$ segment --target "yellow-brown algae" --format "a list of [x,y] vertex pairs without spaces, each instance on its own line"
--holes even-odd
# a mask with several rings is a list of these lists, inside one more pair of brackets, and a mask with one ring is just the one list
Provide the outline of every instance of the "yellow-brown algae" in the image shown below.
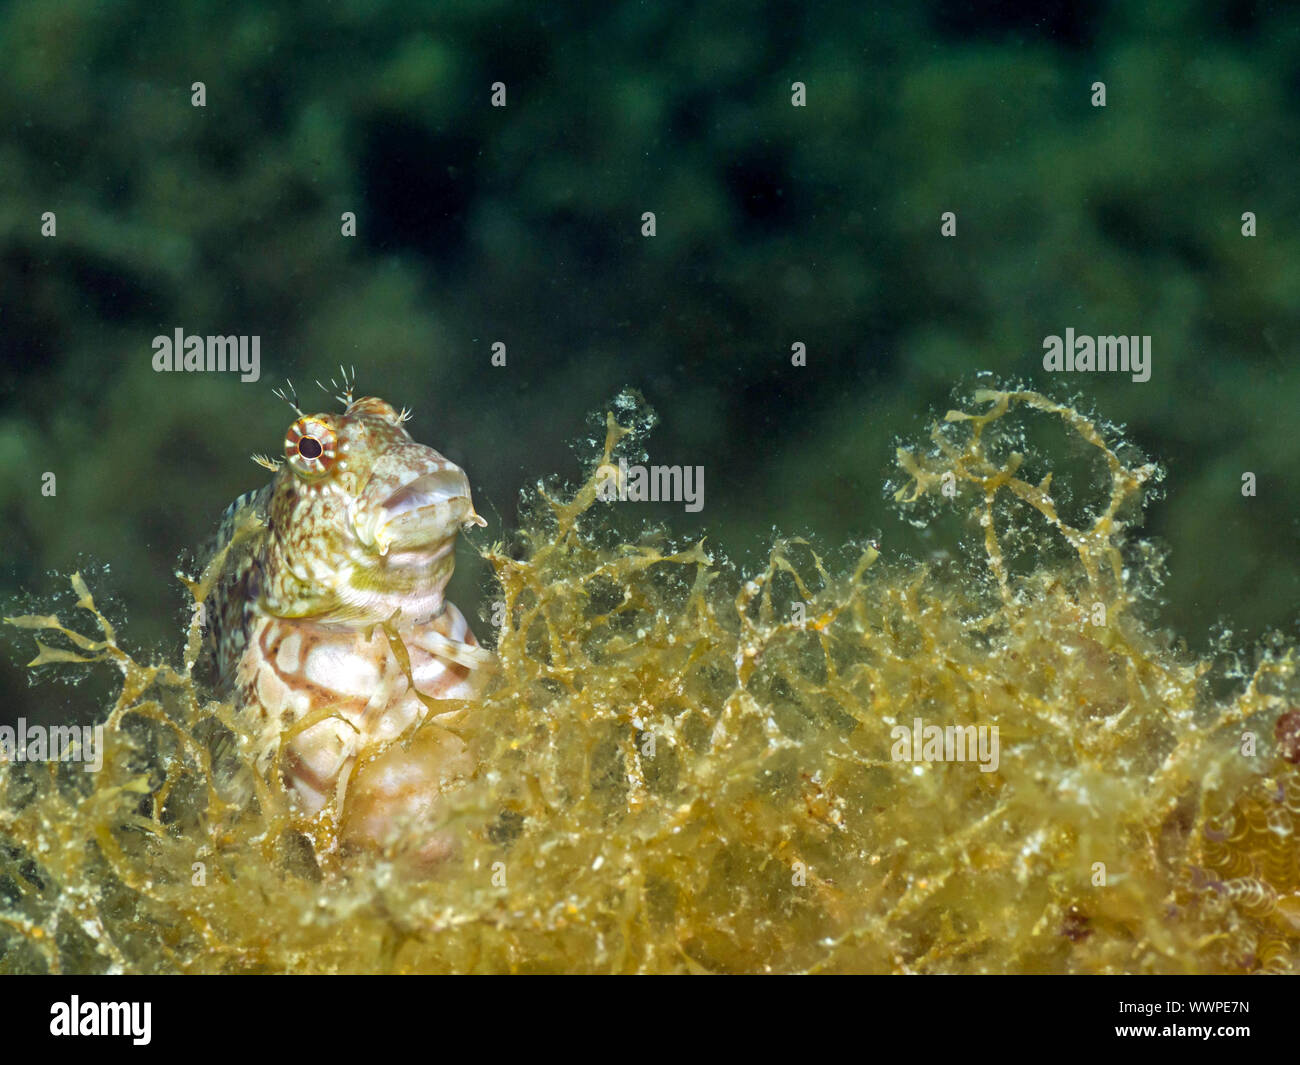
[[[1114,430],[1033,393],[985,392],[937,424],[928,443],[905,451],[895,485],[912,514],[969,516],[972,539],[964,556],[909,564],[894,545],[856,545],[839,563],[792,538],[776,541],[767,564],[743,573],[703,546],[666,543],[665,537],[641,528],[630,540],[602,502],[595,470],[640,447],[645,408],[620,399],[588,477],[574,492],[539,488],[521,510],[521,526],[510,548],[490,547],[500,623],[497,678],[454,728],[471,740],[473,781],[441,796],[433,849],[454,841],[457,860],[440,862],[437,886],[394,874],[384,859],[347,864],[342,875],[320,875],[298,830],[279,774],[256,772],[247,716],[211,693],[188,669],[198,651],[198,623],[191,623],[183,669],[138,662],[120,647],[84,582],[74,577],[79,626],[50,612],[9,619],[38,636],[37,670],[81,672],[84,662],[112,662],[123,677],[104,719],[104,769],[0,764],[0,972],[1291,972],[1300,951],[1299,804],[1287,736],[1300,700],[1300,656],[1280,635],[1251,660],[1194,654],[1151,623],[1162,555],[1134,535],[1146,486],[1158,475],[1135,461]],[[1001,726],[1001,759],[996,773],[960,761],[898,762],[891,759],[891,728],[916,718]],[[1056,427],[1083,441],[1096,460],[1086,501],[1053,500],[1052,485],[1079,462],[1046,459],[1026,427]],[[432,721],[358,763],[405,751],[418,767],[443,733]],[[361,828],[397,792],[419,805],[429,794],[404,790],[400,754],[372,804],[352,806]],[[251,785],[253,801],[241,801],[229,781]]]

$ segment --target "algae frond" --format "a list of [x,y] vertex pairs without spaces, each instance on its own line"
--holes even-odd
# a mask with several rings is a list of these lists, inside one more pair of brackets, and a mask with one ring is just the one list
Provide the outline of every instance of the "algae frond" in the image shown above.
[[[485,971],[678,972],[1292,972],[1300,943],[1300,772],[1273,738],[1277,720],[1300,700],[1295,649],[1275,640],[1229,670],[1193,655],[1150,621],[1161,555],[1131,532],[1159,468],[1133,458],[1111,430],[1032,392],[982,391],[935,426],[926,447],[900,450],[902,507],[970,516],[975,551],[961,559],[910,564],[865,545],[855,562],[837,569],[803,539],[777,540],[762,571],[743,575],[698,544],[674,545],[653,531],[621,542],[597,490],[640,414],[624,399],[577,492],[538,488],[514,544],[483,548],[498,580],[497,684],[463,721],[479,767],[448,815],[461,850],[432,880],[405,876],[400,853],[362,864],[319,865],[291,824],[282,788],[252,772],[238,715],[209,697],[190,674],[199,629],[181,666],[143,665],[126,654],[78,576],[79,626],[48,615],[9,619],[40,634],[37,663],[116,665],[123,687],[106,720],[104,769],[16,761],[0,768],[0,969],[10,972]],[[914,723],[998,728],[1002,748],[995,772],[969,761],[896,760],[896,729]],[[1031,482],[1028,424],[1076,438],[1100,473],[1088,481],[1098,497],[1062,512],[1050,472]]]

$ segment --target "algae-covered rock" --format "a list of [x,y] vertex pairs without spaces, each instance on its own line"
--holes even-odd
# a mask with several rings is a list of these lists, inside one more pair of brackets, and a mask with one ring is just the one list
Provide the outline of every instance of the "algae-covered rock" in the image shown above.
[[[1292,971],[1300,938],[1296,836],[1300,783],[1287,713],[1300,698],[1295,649],[1276,642],[1244,657],[1196,658],[1152,621],[1163,558],[1132,532],[1160,468],[1137,458],[1112,429],[1032,392],[983,390],[934,426],[926,446],[900,449],[896,499],[916,521],[968,519],[969,552],[917,563],[860,543],[842,566],[805,540],[777,540],[763,569],[744,575],[700,543],[671,543],[654,530],[626,532],[599,488],[639,446],[648,418],[629,396],[619,400],[576,492],[538,486],[512,543],[482,546],[499,586],[482,613],[498,625],[499,677],[460,727],[478,767],[440,826],[456,846],[432,878],[412,876],[400,843],[381,861],[319,861],[294,829],[282,784],[255,773],[238,714],[202,692],[190,674],[199,635],[196,616],[184,662],[145,666],[127,655],[78,576],[79,616],[10,618],[39,637],[38,663],[116,665],[123,687],[105,722],[102,770],[18,761],[0,769],[0,967],[5,971],[1159,972]],[[1032,443],[1047,435],[1074,440],[1076,470],[1049,471]],[[413,751],[432,741],[423,726],[400,741]]]

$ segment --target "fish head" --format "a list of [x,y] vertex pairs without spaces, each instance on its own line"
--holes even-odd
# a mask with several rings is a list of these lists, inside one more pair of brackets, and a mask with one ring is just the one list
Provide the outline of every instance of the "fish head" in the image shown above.
[[261,599],[263,609],[276,616],[358,626],[391,619],[397,610],[405,619],[421,621],[442,609],[442,593],[454,567],[454,547],[458,533],[466,526],[487,524],[475,511],[466,472],[437,451],[412,439],[405,426],[406,416],[380,398],[368,397],[349,401],[342,413],[303,414],[288,427],[268,511],[267,549]]

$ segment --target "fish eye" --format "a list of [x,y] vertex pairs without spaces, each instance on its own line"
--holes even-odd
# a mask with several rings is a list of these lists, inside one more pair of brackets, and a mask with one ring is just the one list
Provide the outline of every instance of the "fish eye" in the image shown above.
[[336,459],[336,435],[331,427],[317,418],[306,417],[300,419],[291,426],[286,435],[284,447],[287,459],[296,472],[310,477],[323,475],[331,469]]

